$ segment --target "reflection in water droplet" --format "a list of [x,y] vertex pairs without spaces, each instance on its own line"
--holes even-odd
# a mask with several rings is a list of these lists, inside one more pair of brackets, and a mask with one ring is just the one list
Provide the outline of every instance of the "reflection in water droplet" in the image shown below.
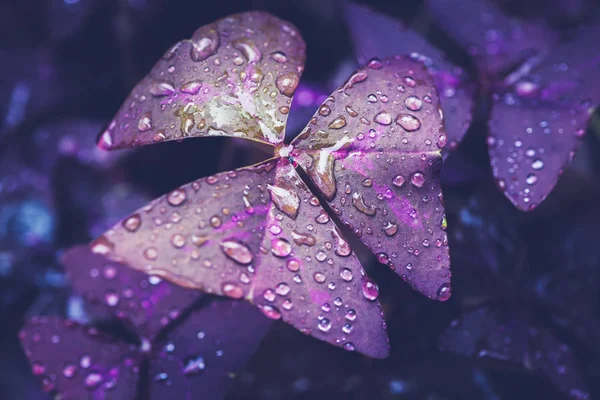
[[238,285],[234,283],[229,283],[225,282],[227,283],[223,283],[222,288],[223,294],[231,298],[238,299],[239,299],[243,297],[243,289]]
[[172,206],[179,206],[183,204],[186,199],[186,194],[185,189],[181,188],[179,188],[170,192],[167,196],[167,202]]
[[333,120],[328,126],[331,129],[340,129],[346,126],[346,120],[344,116],[339,116]]
[[318,326],[319,330],[323,332],[329,332],[331,329],[332,325],[330,320],[326,318],[324,318],[319,321]]
[[141,220],[140,215],[136,213],[127,218],[122,222],[122,226],[128,231],[133,233],[134,232],[138,230],[141,224]]
[[347,268],[342,268],[340,272],[340,276],[343,280],[348,282],[352,280],[353,279],[353,275],[351,270]]
[[355,208],[359,211],[369,216],[373,216],[376,214],[376,210],[374,206],[373,205],[369,206],[365,205],[364,199],[361,193],[356,192],[352,196],[352,202]]
[[377,285],[369,278],[364,276],[363,281],[362,289],[364,297],[369,300],[376,300],[379,294],[379,289]]
[[281,314],[279,310],[275,307],[270,305],[258,305],[259,309],[269,318],[274,319],[276,320],[281,318]]
[[419,119],[411,115],[407,114],[400,114],[396,119],[396,123],[402,127],[405,130],[409,132],[415,131],[417,130],[421,127],[421,123]]
[[277,238],[272,240],[272,248],[271,250],[273,255],[277,256],[278,257],[285,257],[289,256],[292,250],[292,248],[290,242],[285,239],[279,238]]
[[417,111],[421,109],[422,105],[422,102],[418,96],[412,95],[413,96],[408,96],[405,100],[405,106],[409,109],[413,111]]
[[424,183],[425,183],[425,179],[424,175],[420,172],[416,172],[412,175],[411,179],[411,183],[416,187],[419,188],[423,187]]
[[246,265],[250,264],[253,260],[253,254],[251,250],[247,245],[242,242],[233,240],[225,240],[220,245],[221,249],[226,256],[231,259],[242,265]]
[[288,73],[283,75],[278,76],[276,80],[276,86],[280,92],[282,94],[288,97],[292,97],[297,87],[299,82],[299,78],[297,74],[293,73]]
[[451,287],[449,282],[444,282],[439,288],[437,292],[437,299],[441,301],[445,301],[449,299],[451,295]]
[[392,117],[388,112],[382,111],[375,115],[374,120],[377,123],[383,125],[390,125],[392,122]]
[[403,186],[405,182],[405,178],[401,175],[398,175],[394,177],[392,181],[393,185],[397,187],[401,187]]

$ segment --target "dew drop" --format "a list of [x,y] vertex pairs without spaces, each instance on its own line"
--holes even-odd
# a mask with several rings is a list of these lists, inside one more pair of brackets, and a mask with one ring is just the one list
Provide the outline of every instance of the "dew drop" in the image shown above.
[[276,86],[280,92],[282,94],[288,97],[292,97],[297,87],[299,82],[299,78],[297,74],[293,73],[288,73],[283,75],[278,76],[276,80]]
[[369,300],[376,300],[379,294],[379,289],[377,285],[369,278],[365,277],[363,280],[362,291],[365,298]]
[[451,287],[449,282],[445,282],[438,288],[437,293],[437,299],[441,301],[445,301],[449,299],[451,295]]
[[245,265],[252,263],[253,259],[253,254],[250,248],[244,243],[239,241],[231,240],[226,240],[221,243],[220,247],[223,252],[227,257],[240,264]]
[[98,373],[94,372],[90,373],[85,377],[84,382],[85,386],[89,389],[93,389],[99,386],[103,379],[102,377],[103,376]]
[[347,268],[342,268],[340,272],[340,276],[343,280],[348,282],[352,280],[353,278],[353,274],[351,270]]
[[150,93],[155,96],[157,97],[166,96],[173,94],[175,90],[173,86],[169,83],[164,81],[156,81],[151,84],[150,89]]
[[349,342],[348,342],[344,344],[343,347],[346,351],[355,351],[355,345],[353,343]]
[[419,119],[409,114],[400,114],[396,119],[396,123],[402,127],[402,128],[408,132],[412,132],[417,130],[421,127],[421,123]]
[[374,206],[367,206],[364,201],[364,199],[361,193],[356,192],[352,196],[352,202],[355,208],[359,211],[369,216],[373,216],[376,214],[376,210]]
[[422,172],[416,172],[412,175],[411,179],[411,183],[416,187],[419,188],[423,187],[423,186],[425,182],[425,178]]
[[152,127],[152,121],[150,117],[150,113],[145,113],[139,118],[137,126],[140,132],[144,132],[150,130]]
[[128,231],[133,233],[134,232],[138,230],[141,224],[141,220],[140,215],[136,213],[132,215],[123,221],[122,226]]
[[375,122],[382,125],[390,125],[392,122],[392,117],[388,112],[382,111],[377,114],[376,114],[374,118],[374,122]]
[[326,318],[324,318],[319,321],[318,326],[319,330],[323,332],[329,332],[331,329],[332,325],[330,320]]
[[540,159],[536,159],[532,162],[531,166],[533,169],[538,170],[542,169],[544,166],[544,162]]
[[279,283],[276,288],[275,290],[276,294],[280,295],[281,296],[286,296],[290,291],[290,287],[285,283]]
[[243,290],[240,286],[235,283],[223,283],[222,287],[222,291],[224,295],[234,299],[241,299],[243,296]]
[[318,283],[324,283],[326,279],[326,275],[320,272],[315,272],[313,276],[314,280]]
[[277,238],[272,240],[272,248],[271,250],[272,254],[278,257],[286,257],[290,255],[291,254],[292,248],[290,242],[285,239],[279,238]]
[[418,96],[412,95],[406,98],[404,103],[407,108],[413,111],[417,111],[421,109],[422,105],[422,101],[421,100]]
[[336,118],[327,126],[331,129],[340,129],[346,126],[346,120],[344,116],[340,116]]
[[405,178],[401,175],[396,175],[393,179],[392,181],[393,185],[397,187],[401,187],[403,186],[405,182]]
[[296,272],[300,269],[300,265],[299,260],[291,258],[293,259],[288,260],[286,264],[287,269],[292,272]]
[[390,222],[387,222],[384,226],[383,228],[384,232],[387,236],[393,236],[397,233],[398,229],[398,224]]
[[532,173],[526,176],[526,183],[529,185],[534,185],[538,180],[538,178],[536,174]]
[[287,62],[288,59],[285,53],[278,51],[276,51],[270,54],[270,58],[279,63],[283,63]]
[[263,312],[263,314],[272,319],[277,320],[281,318],[281,314],[279,310],[275,307],[270,305],[258,305],[259,309]]
[[170,192],[167,196],[167,202],[172,206],[179,206],[183,204],[185,202],[186,198],[186,193],[184,189],[183,188],[179,188]]

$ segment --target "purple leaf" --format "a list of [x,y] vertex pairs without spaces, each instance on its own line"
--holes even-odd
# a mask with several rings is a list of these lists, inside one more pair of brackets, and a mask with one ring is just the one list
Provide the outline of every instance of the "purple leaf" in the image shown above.
[[74,287],[84,298],[97,307],[108,308],[114,316],[120,319],[124,319],[133,325],[137,334],[151,340],[164,328],[175,319],[199,297],[198,292],[176,286],[157,277],[147,275],[121,264],[110,261],[100,255],[93,254],[87,246],[77,246],[70,249],[63,257],[63,262]]
[[72,321],[64,321],[55,317],[36,317],[29,321],[20,333],[22,345],[31,363],[33,373],[41,379],[45,391],[58,393],[61,399],[67,400],[92,399],[135,399],[139,362],[138,355],[134,347],[115,341],[92,328],[82,326]]
[[345,15],[346,23],[351,33],[355,51],[360,63],[364,65],[371,59],[377,57],[381,58],[393,56],[398,54],[410,56],[423,62],[434,79],[440,98],[449,143],[447,149],[453,150],[462,139],[470,125],[473,111],[475,86],[463,70],[447,61],[441,51],[426,41],[421,35],[407,27],[398,20],[377,12],[367,7],[350,3],[346,6]]
[[271,325],[271,321],[263,317],[258,310],[247,303],[229,300],[212,301],[209,306],[194,312],[184,321],[168,334],[167,338],[155,344],[155,349],[150,365],[150,399],[165,399],[174,396],[178,399],[187,400],[197,397],[200,392],[203,398],[223,398],[228,390],[236,373],[240,371],[257,349],[259,344]]
[[526,60],[548,49],[554,41],[554,34],[541,24],[523,22],[507,15],[490,0],[427,0],[428,7],[437,22],[446,32],[475,57],[484,76],[503,74],[517,68]]
[[576,364],[570,349],[562,343],[547,330],[537,328],[526,319],[511,317],[506,310],[502,313],[489,307],[483,306],[474,311],[463,314],[462,320],[455,320],[440,338],[440,347],[445,351],[468,357],[475,357],[481,359],[490,359],[520,365],[543,376],[555,385],[572,399],[587,399],[589,395],[586,390],[576,368]]
[[319,109],[305,130],[293,143],[300,164],[327,199],[340,219],[357,234],[383,264],[387,264],[419,291],[432,299],[447,300],[450,296],[450,276],[445,217],[439,180],[439,169],[441,162],[441,151],[447,140],[439,107],[439,98],[432,79],[423,65],[413,59],[398,57],[382,60],[373,60],[368,67],[355,72],[345,85],[335,91]]
[[268,161],[261,164],[204,178],[176,189],[126,218],[92,243],[92,250],[144,272],[164,277],[180,285],[238,299],[248,296],[254,275],[256,258],[264,232],[264,225],[270,202],[267,185],[273,183],[276,162]]
[[595,106],[600,102],[600,92],[596,89],[600,83],[600,51],[589,55],[589,50],[600,33],[600,24],[583,32],[577,39],[563,44],[532,66],[529,73],[519,78],[512,84],[510,75],[507,80],[512,86],[504,93],[496,96],[490,123],[489,150],[493,171],[499,186],[510,200],[520,209],[526,211],[533,209],[542,202],[554,187],[565,166],[572,160],[581,138],[585,135],[586,126]]
[[266,13],[260,12],[248,12],[230,16],[198,29],[191,38],[175,44],[135,88],[105,132],[100,137],[99,146],[109,149],[201,136],[227,136],[240,137],[272,144],[278,144],[283,141],[285,124],[292,98],[303,70],[305,55],[305,45],[297,29],[290,24]]
[[388,357],[389,347],[382,311],[377,299],[378,287],[365,273],[358,259],[341,233],[288,161],[282,158],[278,164],[275,185],[268,187],[275,205],[270,208],[266,224],[266,233],[261,247],[265,249],[260,256],[253,292],[253,302],[270,318],[284,320],[304,333],[351,351],[357,351],[375,358]]

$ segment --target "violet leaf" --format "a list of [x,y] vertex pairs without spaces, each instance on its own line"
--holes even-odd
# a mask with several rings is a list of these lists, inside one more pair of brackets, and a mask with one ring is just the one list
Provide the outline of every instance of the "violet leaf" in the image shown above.
[[366,67],[355,72],[347,82],[330,96],[319,109],[305,130],[292,142],[300,164],[327,199],[338,216],[377,256],[380,261],[393,269],[417,290],[432,299],[447,300],[450,296],[450,271],[445,219],[439,173],[441,161],[441,151],[447,140],[439,107],[439,97],[432,78],[422,64],[409,58],[397,56],[383,60],[374,59]]
[[214,399],[223,398],[230,387],[236,373],[241,370],[255,352],[271,324],[257,309],[246,303],[232,300],[214,300],[208,306],[193,312],[180,324],[170,331],[165,338],[154,344],[154,349],[150,364],[149,378],[151,399],[164,399],[173,396],[175,390],[177,399],[194,399],[201,393],[201,398]]
[[63,400],[78,400],[86,398],[103,399],[131,399],[135,398],[139,369],[139,357],[136,348],[99,333],[94,327],[85,327],[73,321],[65,321],[56,317],[35,317],[26,324],[20,334],[20,339],[25,352],[31,363],[33,373],[41,379],[45,391],[58,394]]
[[76,246],[69,250],[63,257],[63,262],[74,287],[90,304],[105,309],[109,309],[112,315],[133,325],[135,332],[140,336],[151,340],[164,328],[174,320],[199,297],[198,292],[176,286],[155,276],[151,276],[135,270],[125,265],[110,261],[102,256],[92,253],[88,246]]
[[264,12],[248,12],[230,16],[201,27],[193,34],[191,39],[182,41],[171,47],[143,80],[136,86],[107,129],[99,138],[99,146],[109,149],[203,136],[225,136],[240,137],[272,144],[282,143],[284,135],[284,128],[292,98],[304,67],[305,45],[297,29],[290,24]]
[[586,131],[586,127],[595,107],[600,103],[600,91],[596,90],[600,82],[600,52],[589,54],[590,45],[600,34],[600,24],[582,31],[576,39],[562,44],[531,67],[526,75],[519,78],[501,94],[496,95],[490,122],[489,151],[494,175],[500,188],[517,207],[525,211],[532,210],[543,201],[555,186],[566,165],[570,163]]
[[352,37],[355,53],[360,63],[365,64],[371,59],[377,57],[381,58],[401,54],[408,55],[423,62],[434,79],[440,98],[441,107],[444,114],[444,121],[448,138],[448,145],[445,149],[453,150],[460,143],[471,123],[474,104],[475,86],[465,71],[449,62],[441,51],[432,45],[419,34],[406,26],[402,22],[364,6],[348,3],[345,10],[345,20]]

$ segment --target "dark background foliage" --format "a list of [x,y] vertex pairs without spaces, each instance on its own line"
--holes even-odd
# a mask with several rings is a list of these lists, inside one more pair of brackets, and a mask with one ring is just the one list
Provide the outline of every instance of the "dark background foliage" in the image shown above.
[[[142,78],[169,45],[189,35],[198,27],[229,14],[252,9],[264,9],[297,25],[307,44],[307,63],[302,83],[288,126],[288,134],[297,134],[323,98],[355,68],[351,42],[342,18],[341,1],[230,0],[217,2],[178,0],[26,0],[0,3],[0,399],[45,399],[20,347],[17,333],[26,319],[34,315],[86,316],[80,299],[74,296],[58,259],[69,246],[89,241],[111,224],[154,197],[191,180],[265,159],[261,150],[235,139],[205,138],[104,155],[94,147],[95,136],[111,118],[135,83]],[[579,153],[545,203],[530,214],[516,210],[493,184],[484,138],[487,127],[484,120],[475,121],[460,148],[445,161],[443,174],[453,272],[453,298],[445,304],[431,301],[413,291],[382,266],[371,261],[370,274],[378,282],[392,346],[390,358],[376,361],[319,342],[276,322],[246,369],[240,373],[228,398],[465,399],[585,398],[572,388],[598,394],[600,338],[599,225],[600,121],[596,113]],[[518,1],[501,0],[502,7],[515,16],[546,19],[556,29],[565,29],[598,16],[598,1]],[[444,49],[452,60],[472,72],[474,67],[467,54],[430,20],[420,0],[382,1],[367,2],[379,10],[402,20]],[[557,356],[566,344],[573,356],[566,361]]]

